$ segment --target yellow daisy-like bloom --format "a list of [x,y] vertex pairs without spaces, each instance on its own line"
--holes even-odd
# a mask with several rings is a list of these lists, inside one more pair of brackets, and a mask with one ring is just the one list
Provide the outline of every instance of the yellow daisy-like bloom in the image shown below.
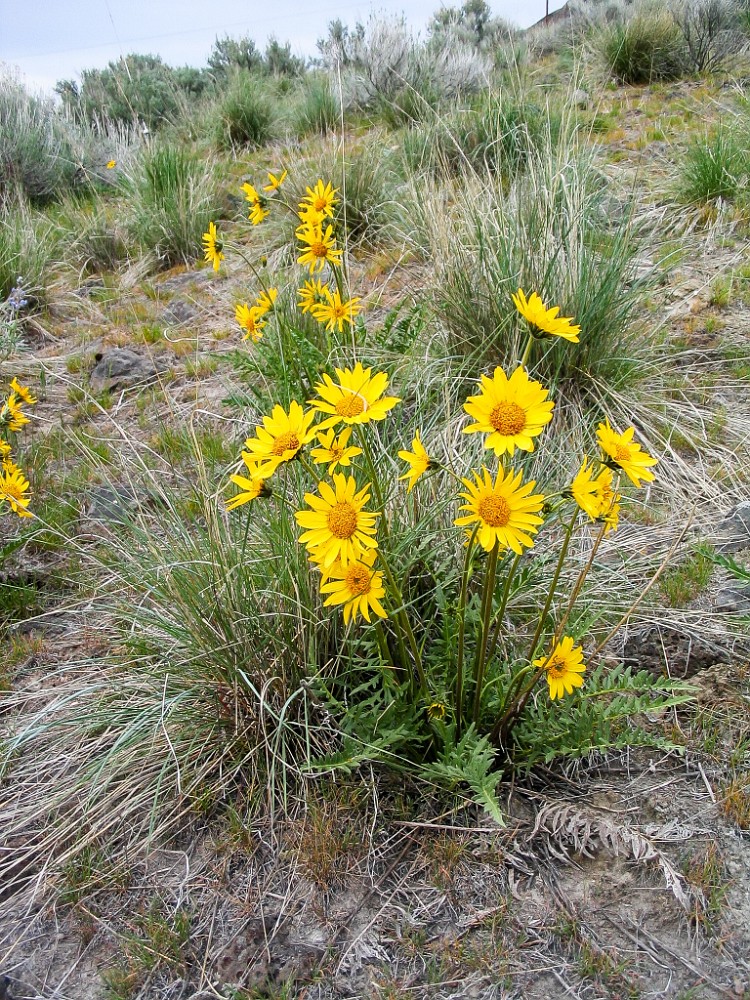
[[[246,477],[239,474],[231,475],[229,480],[242,489],[242,492],[226,500],[226,506],[228,510],[233,510],[242,505],[264,496],[269,496],[271,492],[265,481],[261,478],[251,474],[251,478]],[[243,460],[244,460],[247,453],[243,453]]]
[[0,428],[9,430],[13,432],[19,431],[26,424],[30,422],[29,418],[23,413],[22,402],[18,397],[15,392],[11,391],[5,401],[0,408]]
[[319,495],[305,493],[305,501],[313,510],[296,512],[295,517],[301,527],[307,529],[299,540],[320,558],[316,560],[325,568],[331,567],[336,559],[340,559],[343,569],[353,562],[358,562],[366,551],[377,548],[377,541],[374,537],[377,513],[362,510],[369,498],[369,483],[358,493],[355,478],[341,473],[333,475],[334,489],[327,482],[319,482]]
[[537,513],[542,509],[545,499],[541,494],[529,495],[536,484],[535,480],[523,485],[521,474],[509,469],[507,474],[499,468],[494,484],[488,470],[483,466],[482,477],[474,470],[475,484],[468,479],[461,479],[468,491],[459,495],[468,501],[459,508],[470,512],[454,520],[457,527],[478,524],[477,541],[487,551],[491,551],[497,542],[501,548],[511,548],[516,554],[522,554],[523,548],[533,546],[532,535],[536,533],[543,520]]
[[114,160],[109,160],[106,165],[106,169],[110,170],[115,168],[116,166],[116,161]]
[[419,431],[417,431],[412,442],[413,453],[402,449],[398,453],[398,457],[410,464],[407,472],[399,477],[399,480],[408,480],[407,493],[411,492],[418,479],[431,467],[431,461],[421,441]]
[[347,445],[352,433],[352,427],[345,427],[337,438],[335,430],[331,429],[318,433],[319,447],[311,449],[310,455],[314,462],[321,464],[328,463],[328,475],[332,475],[335,468],[339,465],[343,467],[350,466],[352,458],[362,454],[362,448]]
[[252,339],[256,344],[263,336],[262,329],[266,325],[262,318],[264,314],[257,306],[249,307],[246,303],[236,305],[235,312],[236,321],[245,332],[243,336],[243,340]]
[[559,307],[546,308],[537,292],[532,292],[527,301],[524,291],[519,288],[516,294],[511,296],[520,314],[541,333],[551,336],[558,336],[574,343],[579,343],[580,326],[572,325],[572,317],[558,317]]
[[247,456],[243,453],[243,458],[256,477],[269,478],[282,463],[292,460],[303,446],[315,437],[315,430],[310,427],[315,417],[315,411],[305,412],[298,402],[292,400],[288,414],[280,404],[274,406],[271,416],[263,416],[263,426],[256,427],[256,436],[246,440]]
[[263,187],[263,190],[267,192],[274,192],[280,188],[287,176],[287,170],[283,170],[281,174],[277,176],[270,172],[268,172],[268,177],[269,183]]
[[299,264],[308,266],[310,275],[321,269],[327,264],[340,266],[342,250],[336,248],[332,228],[329,224],[324,232],[322,224],[308,226],[297,229],[297,237],[301,243],[307,244],[307,248],[302,253],[298,259]]
[[607,421],[597,427],[597,437],[602,450],[609,460],[608,464],[620,469],[626,474],[636,487],[640,486],[642,482],[652,482],[655,477],[650,467],[656,465],[658,461],[641,450],[641,446],[633,441],[635,429],[631,427],[621,434],[614,431]]
[[256,308],[261,316],[269,312],[274,308],[278,295],[278,288],[271,287],[261,292],[256,299]]
[[253,185],[249,183],[244,183],[241,188],[245,195],[246,200],[250,205],[249,219],[253,225],[258,225],[268,216],[269,212],[267,208],[268,202],[266,198],[259,194]]
[[10,445],[4,440],[0,437],[0,460],[4,459],[10,454],[12,450]]
[[376,550],[363,553],[359,559],[344,566],[339,563],[328,571],[326,581],[321,584],[321,593],[330,595],[324,602],[324,606],[343,605],[344,623],[348,624],[359,612],[370,623],[370,611],[382,618],[387,618],[387,614],[382,606],[381,601],[385,596],[382,572],[371,569],[376,557]]
[[427,706],[427,714],[429,719],[436,719],[441,721],[445,719],[447,712],[447,708],[444,702],[434,701]]
[[253,226],[259,225],[270,214],[268,209],[259,204],[256,204],[251,207],[248,217]]
[[586,669],[583,659],[583,650],[581,646],[575,646],[573,637],[566,636],[559,641],[550,655],[533,661],[534,666],[545,671],[549,687],[550,699],[562,698],[564,694],[571,694],[576,687],[582,686],[583,682],[581,675]]
[[327,284],[322,283],[320,279],[311,278],[304,283],[303,287],[298,290],[298,294],[300,297],[299,308],[303,313],[312,312],[313,308],[324,301],[328,290]]
[[360,298],[355,297],[343,303],[338,289],[331,293],[327,287],[324,292],[325,301],[313,305],[310,310],[315,319],[322,324],[326,324],[326,330],[331,331],[337,328],[339,332],[343,332],[344,322],[353,325],[353,318],[361,311]]
[[323,373],[323,382],[316,385],[316,390],[323,401],[312,400],[308,401],[315,410],[331,416],[320,423],[319,431],[334,426],[342,421],[347,424],[360,424],[375,420],[384,419],[388,411],[401,401],[398,397],[381,396],[388,386],[388,376],[383,371],[372,375],[372,368],[364,369],[360,362],[356,362],[354,369],[334,369],[339,383],[335,383],[327,373]]
[[530,452],[534,450],[533,438],[540,434],[544,427],[551,420],[554,403],[547,399],[548,391],[538,382],[529,378],[523,367],[517,368],[509,379],[502,369],[497,367],[492,378],[481,375],[481,394],[468,397],[463,409],[476,421],[463,429],[465,433],[486,433],[484,447],[493,450],[497,456],[513,454],[516,448]]
[[33,396],[29,388],[20,384],[15,376],[11,381],[9,386],[10,390],[16,394],[22,402],[28,405],[33,405],[38,402],[37,398]]
[[35,516],[27,509],[30,501],[30,484],[21,471],[13,462],[6,460],[3,464],[0,473],[0,504],[7,501],[11,510],[21,518]]
[[204,233],[202,238],[205,260],[212,263],[214,271],[218,272],[222,260],[224,260],[223,245],[217,234],[216,226],[213,222],[209,222],[208,232]]
[[619,504],[620,496],[613,488],[613,471],[604,466],[595,477],[592,466],[588,462],[585,457],[582,464],[571,485],[570,492],[578,505],[593,521],[603,521],[606,525],[605,534],[617,527],[619,516]]
[[306,187],[307,194],[301,201],[299,205],[301,219],[313,212],[321,219],[327,217],[333,217],[333,212],[337,201],[336,196],[338,189],[333,189],[331,182],[324,186],[322,179],[319,179],[313,189]]

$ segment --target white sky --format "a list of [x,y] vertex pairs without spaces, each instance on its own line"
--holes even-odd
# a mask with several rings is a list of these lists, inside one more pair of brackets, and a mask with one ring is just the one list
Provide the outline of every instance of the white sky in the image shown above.
[[[423,31],[431,15],[442,5],[440,0],[361,0],[347,4],[344,0],[279,0],[261,4],[256,0],[50,0],[0,0],[0,62],[17,71],[30,90],[51,90],[59,79],[78,78],[82,69],[103,68],[110,61],[131,53],[160,55],[170,65],[204,66],[217,36],[251,36],[262,50],[269,36],[274,34],[281,43],[290,42],[294,53],[305,57],[316,54],[316,39],[325,36],[328,23],[337,17],[351,27],[358,20],[366,21],[373,11],[404,15],[415,31]],[[523,28],[544,17],[546,0],[488,0],[493,13]],[[562,6],[564,0],[549,0],[550,12]],[[463,0],[450,0],[444,5],[460,7]]]

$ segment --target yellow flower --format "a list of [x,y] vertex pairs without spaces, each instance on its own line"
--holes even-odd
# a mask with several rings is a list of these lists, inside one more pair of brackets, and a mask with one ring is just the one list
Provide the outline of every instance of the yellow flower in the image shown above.
[[388,375],[382,372],[371,375],[372,368],[364,369],[360,362],[356,362],[354,369],[334,369],[339,381],[335,384],[327,373],[323,373],[323,381],[314,387],[324,402],[313,400],[307,401],[316,411],[333,415],[319,424],[319,430],[334,426],[343,420],[347,424],[360,424],[383,419],[388,411],[401,400],[396,397],[381,397],[388,385]]
[[358,493],[355,478],[341,473],[333,475],[334,489],[326,482],[319,482],[319,496],[309,493],[305,494],[305,501],[313,510],[296,512],[295,517],[301,527],[308,529],[300,536],[300,543],[307,545],[309,551],[320,557],[318,561],[325,568],[330,567],[338,558],[344,568],[353,562],[358,562],[367,550],[377,548],[377,541],[374,537],[377,513],[362,510],[369,497],[369,483]]
[[110,170],[115,168],[116,166],[116,161],[114,160],[109,160],[106,165],[106,169]]
[[574,688],[582,686],[584,680],[580,675],[585,672],[586,668],[583,662],[583,650],[581,646],[574,646],[574,638],[566,636],[559,641],[550,655],[533,661],[534,666],[545,671],[549,687],[550,698],[553,700],[572,693]]
[[558,317],[559,307],[546,308],[538,294],[533,291],[527,301],[524,291],[519,288],[516,295],[512,295],[513,301],[521,315],[534,327],[543,334],[551,336],[558,336],[575,343],[579,343],[580,326],[572,325],[572,317]]
[[11,446],[7,442],[0,438],[0,460],[4,459],[12,452]]
[[419,478],[427,471],[431,464],[430,459],[422,444],[419,431],[417,431],[412,442],[413,453],[402,449],[398,453],[398,457],[407,462],[410,467],[407,472],[399,477],[399,480],[408,480],[407,493],[410,493]]
[[312,312],[313,308],[325,299],[325,294],[328,290],[328,286],[317,279],[311,278],[305,282],[302,288],[298,290],[298,294],[301,300],[299,304],[300,309],[303,313],[308,312]]
[[329,224],[324,232],[322,224],[300,227],[297,231],[297,237],[301,243],[307,244],[307,248],[302,253],[298,259],[298,264],[309,266],[309,273],[313,274],[316,269],[321,270],[326,263],[339,266],[342,250],[336,248],[332,228]]
[[[270,490],[263,479],[257,476],[253,475],[251,470],[251,479],[239,474],[231,475],[230,481],[239,486],[242,492],[226,500],[226,506],[228,510],[232,510],[259,497],[270,495]],[[246,461],[248,468],[252,470],[252,465]],[[246,453],[243,453],[243,460],[245,459]]]
[[245,303],[243,304],[237,304],[235,310],[235,317],[240,327],[246,331],[243,336],[244,341],[251,338],[256,344],[263,336],[262,329],[266,323],[262,320],[263,312],[256,306],[250,307]]
[[382,573],[371,569],[376,557],[376,550],[362,553],[359,559],[344,566],[339,564],[328,571],[326,581],[321,584],[321,593],[330,595],[324,602],[324,606],[343,605],[344,623],[348,624],[360,612],[369,623],[371,611],[383,619],[388,617],[380,602],[385,596]]
[[551,420],[554,402],[547,400],[548,392],[540,383],[529,378],[523,367],[516,368],[509,380],[502,369],[497,367],[492,378],[481,375],[481,394],[468,397],[463,409],[477,421],[464,428],[464,433],[482,432],[487,434],[484,444],[485,448],[494,450],[496,455],[513,454],[516,448],[530,452],[534,450],[533,438],[540,434],[546,424]]
[[29,388],[21,385],[18,381],[16,377],[11,380],[9,389],[16,394],[22,402],[28,405],[33,405],[38,402],[37,398],[33,396]]
[[579,507],[594,521],[602,521],[606,524],[605,533],[617,527],[619,516],[619,505],[620,495],[613,490],[613,474],[611,469],[603,467],[597,475],[593,476],[593,467],[588,464],[588,460],[584,458],[582,465],[571,486],[571,493]]
[[7,502],[14,513],[21,517],[33,517],[32,513],[27,510],[30,500],[30,484],[21,471],[14,463],[6,459],[3,463],[0,473],[0,504]]
[[360,298],[356,297],[342,303],[339,291],[335,290],[332,294],[326,286],[324,293],[325,301],[312,305],[310,311],[316,320],[322,324],[326,323],[326,329],[332,331],[337,328],[339,332],[343,332],[343,327],[345,322],[352,326],[354,317],[361,311]]
[[253,225],[257,225],[263,221],[269,213],[267,206],[268,202],[266,198],[258,194],[254,186],[248,183],[244,183],[241,188],[245,195],[246,199],[251,207],[249,214],[249,219]]
[[271,287],[266,290],[262,290],[256,299],[256,308],[260,315],[264,315],[274,308],[278,295],[278,288]]
[[246,440],[247,458],[243,452],[243,458],[256,477],[269,478],[281,464],[294,458],[302,447],[315,436],[315,430],[310,428],[315,416],[315,411],[305,412],[299,403],[292,401],[288,413],[278,404],[274,406],[271,416],[263,416],[263,426],[256,427],[256,436]]
[[257,204],[252,206],[248,216],[249,219],[254,226],[259,224],[271,213],[261,205]]
[[634,427],[628,428],[623,434],[619,434],[612,429],[607,420],[597,428],[597,438],[604,453],[610,460],[607,464],[623,470],[636,487],[642,485],[640,481],[647,482],[653,481],[655,477],[650,467],[656,465],[658,460],[643,452],[640,445],[633,442]]
[[446,716],[447,710],[445,703],[437,701],[430,703],[427,707],[427,712],[428,718],[433,719],[444,720]]
[[511,548],[516,554],[521,554],[524,547],[534,546],[531,536],[536,533],[543,520],[538,514],[546,500],[542,494],[529,495],[535,484],[535,480],[522,485],[520,473],[515,473],[511,468],[506,474],[499,468],[494,484],[488,470],[483,467],[483,478],[474,470],[475,484],[468,479],[461,479],[468,491],[459,495],[468,501],[460,509],[471,512],[458,518],[453,522],[458,526],[478,524],[477,541],[487,551],[491,551],[497,542],[501,548]]
[[281,174],[277,176],[270,172],[268,174],[269,183],[263,187],[263,190],[267,192],[273,192],[279,189],[287,176],[287,170],[283,170]]
[[336,196],[338,190],[333,188],[330,182],[324,186],[322,179],[319,179],[313,189],[306,187],[307,194],[300,203],[300,217],[313,213],[321,220],[326,217],[332,217],[334,208],[337,201]]
[[362,448],[347,445],[352,432],[352,427],[345,427],[337,438],[333,429],[319,433],[318,437],[321,447],[311,449],[310,455],[314,462],[321,464],[328,463],[328,475],[332,475],[337,465],[350,467],[352,458],[362,454]]
[[202,239],[204,247],[204,257],[207,262],[212,262],[214,271],[218,272],[220,266],[220,262],[224,259],[223,248],[223,244],[217,235],[216,225],[213,222],[209,222],[208,232],[204,233]]
[[7,429],[13,432],[19,431],[24,425],[30,422],[29,418],[23,413],[22,402],[18,397],[15,392],[11,391],[5,401],[0,408],[0,429]]

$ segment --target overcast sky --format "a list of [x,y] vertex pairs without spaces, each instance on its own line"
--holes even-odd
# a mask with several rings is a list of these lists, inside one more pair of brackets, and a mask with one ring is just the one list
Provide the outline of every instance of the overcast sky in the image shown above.
[[[30,90],[50,90],[59,79],[78,77],[82,69],[105,67],[109,61],[131,53],[158,54],[170,65],[204,66],[217,36],[252,36],[262,49],[271,34],[283,42],[289,41],[295,54],[309,56],[316,54],[316,40],[326,34],[327,23],[337,17],[352,27],[357,20],[365,21],[374,10],[404,15],[415,30],[423,31],[430,17],[441,5],[441,0],[381,0],[377,2],[330,0],[279,0],[263,3],[241,0],[0,0],[0,62],[17,69]],[[545,0],[489,0],[492,12],[524,28],[545,16]],[[549,0],[550,12],[562,6],[563,0]],[[462,0],[450,0],[444,5],[461,7]]]

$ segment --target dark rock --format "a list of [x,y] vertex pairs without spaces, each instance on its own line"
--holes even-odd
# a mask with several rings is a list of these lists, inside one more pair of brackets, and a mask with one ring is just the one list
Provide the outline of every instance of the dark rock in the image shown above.
[[624,648],[624,664],[636,670],[647,670],[656,677],[666,675],[678,679],[690,678],[700,672],[719,663],[726,663],[730,661],[727,652],[712,644],[703,640],[667,627],[655,626],[644,632],[632,634],[627,637]]
[[718,552],[723,553],[735,552],[750,546],[750,500],[743,500],[738,503],[735,508],[720,521],[716,528],[715,534],[708,540],[715,545]]
[[[82,283],[74,292],[75,295],[82,298],[89,298],[93,291],[99,290],[105,288],[105,283],[103,279],[98,277],[93,277]],[[2,1000],[1,994],[0,996],[0,1000]]]
[[139,502],[138,492],[128,484],[115,483],[110,485],[96,487],[90,491],[86,514],[90,519],[114,523],[127,523],[130,519]]
[[726,613],[733,613],[750,614],[750,584],[745,585],[735,584],[722,589],[717,595],[714,604],[715,610]]
[[96,364],[90,375],[90,387],[94,395],[106,390],[116,391],[144,384],[157,378],[160,371],[151,359],[128,348],[114,348],[95,355]]
[[198,314],[197,309],[186,301],[180,300],[173,301],[162,315],[162,320],[169,325],[179,325],[188,323],[195,319]]

